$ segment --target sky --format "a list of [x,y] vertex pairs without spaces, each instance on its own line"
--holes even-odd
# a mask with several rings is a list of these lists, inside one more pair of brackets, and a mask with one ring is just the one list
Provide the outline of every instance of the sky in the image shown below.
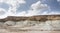
[[60,0],[0,0],[0,18],[4,18],[8,16],[28,16],[41,15],[54,15],[59,14],[60,16]]

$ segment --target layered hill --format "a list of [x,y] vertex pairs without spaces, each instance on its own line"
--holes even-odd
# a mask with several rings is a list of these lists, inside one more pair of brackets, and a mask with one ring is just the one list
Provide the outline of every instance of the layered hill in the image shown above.
[[[35,16],[31,16],[27,17],[23,16],[18,17],[16,16],[9,16],[3,19],[0,19],[0,28],[2,32],[3,30],[3,29],[10,32],[12,31],[12,32],[25,31],[60,31],[60,15],[37,15]],[[2,24],[2,22],[3,22],[3,23]]]
[[9,16],[3,19],[0,19],[0,22],[11,21],[23,21],[27,20],[32,21],[41,21],[52,20],[60,20],[60,15],[37,15],[28,17],[22,16],[18,17],[20,16],[16,17],[18,16]]

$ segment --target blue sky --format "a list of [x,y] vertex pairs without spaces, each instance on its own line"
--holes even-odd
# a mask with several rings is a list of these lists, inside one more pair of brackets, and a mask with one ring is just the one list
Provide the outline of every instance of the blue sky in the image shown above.
[[46,0],[45,3],[49,5],[52,11],[58,11],[59,13],[60,9],[60,5],[58,1],[56,0]]
[[[60,11],[60,3],[58,2],[56,1],[58,0],[48,0],[44,1],[42,0],[42,3],[49,5],[52,11]],[[17,8],[20,10],[28,10],[31,5],[32,4],[40,0],[26,0],[26,4],[21,6],[22,7]]]
[[38,1],[39,0],[26,0],[26,4],[22,5],[20,5],[22,6],[17,9],[21,10],[28,10],[32,4]]
[[[60,12],[60,3],[58,2],[56,1],[58,0],[45,0],[47,1],[42,1],[42,3],[47,4],[49,6],[50,6],[51,11]],[[28,10],[32,3],[34,3],[40,0],[27,0],[25,5],[24,5],[20,8],[18,9],[21,10]]]
[[40,15],[49,15],[56,14],[60,14],[60,0],[0,0],[0,17],[11,16],[27,16]]

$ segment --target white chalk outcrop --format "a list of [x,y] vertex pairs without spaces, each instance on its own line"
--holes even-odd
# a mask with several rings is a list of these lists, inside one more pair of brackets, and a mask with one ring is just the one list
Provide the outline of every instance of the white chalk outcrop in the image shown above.
[[42,31],[47,30],[47,31],[51,30],[49,31],[56,30],[60,30],[60,20],[49,20],[44,22],[36,21],[29,21],[25,20],[27,21],[20,21],[16,22],[12,21],[6,21],[4,24],[8,26],[9,26],[14,28],[15,26],[17,30],[17,28],[20,29],[28,29],[35,30],[33,29],[38,30],[44,30]]
[[7,21],[3,24],[9,25],[7,26],[12,26],[16,24],[14,21]]

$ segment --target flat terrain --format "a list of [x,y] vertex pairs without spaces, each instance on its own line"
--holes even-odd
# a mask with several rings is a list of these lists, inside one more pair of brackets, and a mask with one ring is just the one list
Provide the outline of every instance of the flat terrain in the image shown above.
[[60,33],[60,31],[25,31],[15,32],[11,32],[4,30],[0,30],[0,33]]

